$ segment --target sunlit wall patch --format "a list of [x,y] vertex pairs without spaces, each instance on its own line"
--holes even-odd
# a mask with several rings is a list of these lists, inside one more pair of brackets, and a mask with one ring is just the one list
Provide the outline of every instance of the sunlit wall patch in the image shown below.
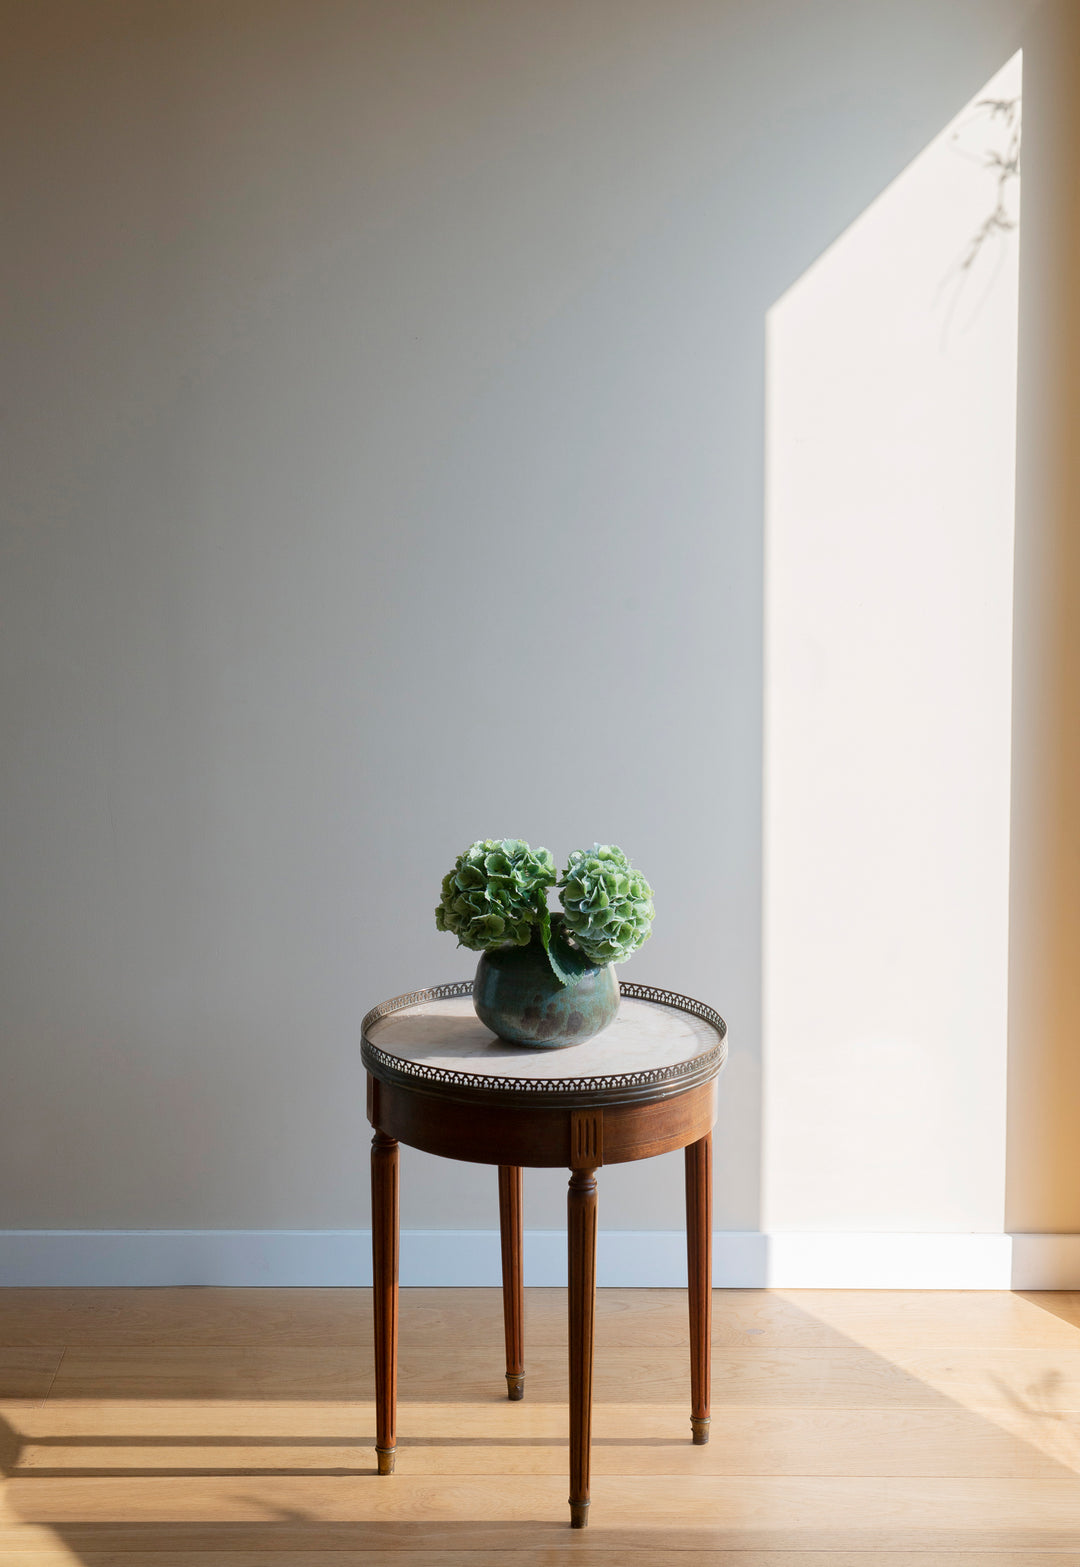
[[765,620],[764,1229],[1000,1231],[1004,1196],[1012,583],[1014,504],[1021,62],[1017,54],[772,308],[767,319]]

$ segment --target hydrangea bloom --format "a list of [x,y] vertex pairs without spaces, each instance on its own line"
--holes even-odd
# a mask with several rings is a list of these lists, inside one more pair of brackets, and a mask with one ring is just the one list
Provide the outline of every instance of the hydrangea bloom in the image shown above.
[[654,914],[651,889],[641,873],[631,867],[625,855],[617,846],[596,844],[591,851],[574,851],[559,885],[567,932],[590,960],[595,964],[622,963],[649,938]]
[[547,916],[547,889],[555,884],[557,875],[554,859],[547,849],[532,851],[527,843],[514,839],[477,841],[458,857],[453,870],[442,881],[442,900],[436,910],[436,928],[456,934],[459,944],[476,951],[512,944],[523,946],[529,943],[534,928]]

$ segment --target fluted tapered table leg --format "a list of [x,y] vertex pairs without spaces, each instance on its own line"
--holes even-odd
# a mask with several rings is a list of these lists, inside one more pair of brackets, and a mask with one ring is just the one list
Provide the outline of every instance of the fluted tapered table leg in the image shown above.
[[712,1132],[685,1148],[686,1203],[691,1379],[691,1421],[694,1445],[708,1443],[710,1427],[711,1318],[712,1292]]
[[373,1138],[371,1160],[374,1334],[375,1344],[376,1448],[379,1474],[386,1475],[393,1473],[396,1453],[396,1414],[399,1250],[398,1141],[377,1130]]
[[524,1296],[523,1273],[523,1172],[520,1166],[499,1166],[499,1199],[507,1395],[510,1400],[521,1400],[524,1394]]
[[571,1526],[580,1529],[587,1525],[590,1494],[590,1456],[596,1265],[597,1195],[595,1170],[577,1169],[571,1175],[568,1194],[568,1294],[570,1442],[570,1492]]

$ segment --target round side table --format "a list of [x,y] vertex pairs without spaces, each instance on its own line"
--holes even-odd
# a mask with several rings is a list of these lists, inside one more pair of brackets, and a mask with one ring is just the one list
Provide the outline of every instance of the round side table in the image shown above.
[[373,1009],[362,1021],[362,1058],[368,1074],[368,1117],[372,1125],[372,1216],[378,1472],[392,1474],[395,1459],[398,1296],[398,1143],[446,1157],[498,1166],[507,1388],[511,1400],[524,1395],[522,1167],[569,1167],[568,1198],[568,1286],[571,1526],[584,1527],[588,1519],[598,1168],[685,1148],[692,1440],[699,1445],[709,1441],[711,1297],[711,1138],[716,1116],[716,1080],[726,1057],[726,1024],[705,1004],[648,986],[622,982],[619,1014],[611,1026],[586,1043],[553,1050],[514,1045],[493,1036],[475,1017],[470,979],[400,996]]

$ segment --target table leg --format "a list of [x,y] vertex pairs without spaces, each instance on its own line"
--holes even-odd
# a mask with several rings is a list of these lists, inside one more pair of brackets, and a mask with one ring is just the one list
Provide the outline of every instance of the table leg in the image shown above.
[[523,1172],[521,1167],[499,1166],[499,1199],[507,1395],[510,1400],[522,1400],[524,1393],[524,1321],[523,1254]]
[[712,1133],[685,1148],[686,1209],[692,1410],[691,1421],[694,1445],[704,1445],[709,1441],[710,1421],[711,1318],[712,1293]]
[[377,1130],[372,1141],[371,1165],[374,1333],[375,1345],[376,1447],[379,1475],[393,1473],[396,1453],[396,1417],[399,1249],[398,1141]]
[[597,1196],[595,1169],[575,1169],[571,1175],[568,1194],[568,1298],[570,1434],[570,1491],[571,1527],[580,1528],[587,1526],[590,1485],[590,1453],[596,1262]]

